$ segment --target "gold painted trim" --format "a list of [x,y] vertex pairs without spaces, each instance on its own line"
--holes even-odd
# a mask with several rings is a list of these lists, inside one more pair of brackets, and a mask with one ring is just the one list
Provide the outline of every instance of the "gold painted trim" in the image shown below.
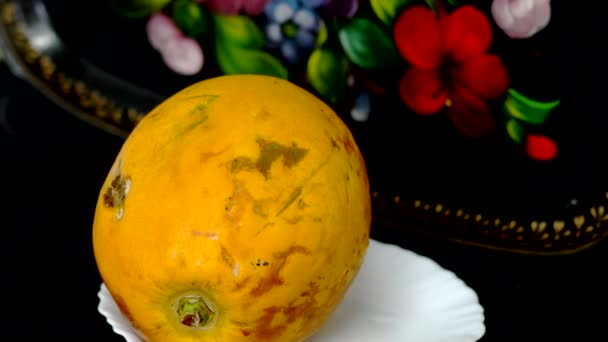
[[0,1],[0,19],[12,46],[25,63],[21,62],[26,72],[33,74],[44,86],[52,89],[52,93],[46,89],[42,90],[50,96],[58,98],[76,109],[86,113],[89,117],[85,119],[115,134],[126,137],[129,133],[147,113],[139,111],[135,108],[121,106],[108,98],[99,90],[93,88],[82,80],[74,79],[59,69],[51,56],[47,55],[41,55],[32,45],[28,39],[24,23],[19,20],[17,14],[17,8],[13,1]]
[[608,191],[603,197],[603,201],[577,211],[573,215],[550,218],[538,218],[522,220],[506,216],[495,216],[484,212],[468,211],[464,209],[453,207],[441,202],[426,202],[420,199],[404,200],[401,195],[385,195],[376,191],[372,193],[372,201],[376,214],[381,217],[375,217],[377,225],[394,228],[401,231],[445,239],[463,244],[472,245],[496,250],[513,252],[523,254],[550,255],[575,253],[593,246],[608,236]]

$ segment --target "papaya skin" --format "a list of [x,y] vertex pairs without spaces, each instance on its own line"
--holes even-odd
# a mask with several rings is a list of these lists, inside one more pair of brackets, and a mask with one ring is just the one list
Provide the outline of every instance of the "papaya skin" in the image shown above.
[[198,341],[302,341],[318,331],[339,304],[359,270],[368,247],[371,210],[368,179],[364,160],[349,130],[333,110],[313,95],[285,80],[262,75],[232,75],[204,80],[180,91],[156,107],[136,126],[120,150],[101,188],[95,210],[92,235],[95,257],[101,277],[123,313],[146,340],[175,342]]

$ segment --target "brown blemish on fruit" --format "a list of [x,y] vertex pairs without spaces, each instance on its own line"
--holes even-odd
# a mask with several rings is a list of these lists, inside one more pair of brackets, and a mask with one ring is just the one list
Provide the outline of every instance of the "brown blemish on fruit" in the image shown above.
[[234,182],[233,193],[227,199],[227,203],[225,208],[227,219],[237,225],[240,225],[240,221],[244,214],[249,204],[250,206],[254,200],[254,199],[241,182],[236,181]]
[[284,218],[287,223],[290,224],[296,224],[300,222],[303,218],[303,216],[302,215],[298,215],[290,218]]
[[274,226],[274,222],[267,222],[258,230],[254,236],[256,237],[260,234],[265,230],[270,227]]
[[319,292],[319,287],[316,283],[312,282],[309,285],[309,290],[305,291],[301,293],[301,297],[316,297],[316,296]]
[[319,292],[319,288],[317,284],[313,283],[309,283],[309,289],[301,294],[303,301],[298,304],[292,303],[287,307],[283,311],[287,318],[287,323],[292,323],[298,318],[303,316],[307,314],[312,314],[316,305],[316,296]]
[[156,109],[155,109],[151,112],[146,115],[147,121],[148,121],[152,118],[157,117],[161,112],[161,111],[158,106]]
[[[316,297],[319,292],[318,284],[310,283],[308,290],[301,293],[300,298],[293,301],[286,307],[281,307],[273,306],[264,309],[264,313],[256,325],[254,332],[255,336],[262,340],[271,340],[279,335],[286,329],[288,324],[291,324],[299,318],[303,318],[305,324],[311,322],[318,310],[317,308]],[[278,314],[283,314],[286,319],[286,323],[280,324],[273,326],[273,321]],[[302,330],[307,330],[311,327],[302,326]]]
[[277,216],[281,215],[287,208],[293,204],[298,197],[302,194],[302,190],[303,190],[302,186],[298,186],[291,193],[281,209],[280,209],[276,215]]
[[202,100],[202,102],[207,102],[207,104],[208,104],[217,99],[221,96],[218,95],[204,94],[196,94],[198,95],[194,95],[181,97],[181,101],[196,100]]
[[337,142],[333,137],[330,137],[330,141],[332,148],[337,149],[335,150],[339,150],[340,148],[340,147]]
[[180,267],[184,268],[188,265],[187,264],[186,260],[184,256],[180,256],[178,259],[178,264],[179,262]]
[[232,210],[234,204],[233,201],[232,196],[229,196],[226,200],[227,203],[224,210],[228,212]]
[[247,327],[248,325],[247,323],[239,321],[234,320],[230,320],[231,323],[239,327]]
[[258,297],[271,290],[273,287],[283,285],[284,281],[276,275],[275,276],[271,276],[266,278],[261,279],[263,280],[258,284],[258,286],[250,291],[250,294],[256,297]]
[[196,230],[192,230],[192,235],[196,236],[205,237],[210,240],[218,240],[219,237],[217,233],[207,232],[203,232]]
[[272,323],[276,314],[281,312],[281,308],[273,306],[264,309],[264,313],[258,322],[258,323],[254,332],[255,334],[260,340],[265,341],[274,339],[277,335],[281,334],[287,327],[284,325],[272,326]]
[[227,151],[228,151],[229,147],[228,147],[216,152],[207,152],[201,153],[200,158],[201,163],[205,163],[206,162],[210,159],[218,156],[222,154]]
[[301,197],[298,201],[297,205],[299,209],[304,209],[309,206],[308,205]]
[[124,300],[121,296],[116,295],[112,295],[113,298],[117,306],[124,316],[131,322],[133,322],[133,317],[129,310],[128,309]]
[[307,154],[308,150],[300,148],[294,143],[290,146],[286,146],[273,141],[268,141],[259,137],[256,141],[260,148],[260,155],[256,162],[256,168],[263,174],[266,179],[270,177],[269,173],[272,163],[281,156],[283,156],[283,162],[286,167],[291,167],[299,162]]
[[243,336],[247,337],[248,336],[252,333],[251,332],[243,329],[241,329],[241,334],[242,332]]
[[347,269],[344,271],[343,278],[347,279],[345,278],[349,278],[348,277],[350,273],[350,269]]
[[268,216],[264,214],[264,208],[262,204],[258,201],[255,201],[253,206],[253,210],[255,214],[264,218]]
[[364,159],[362,154],[358,154],[357,158],[359,163],[359,167],[357,170],[357,174],[358,176],[362,174],[366,178],[364,179],[367,183],[368,182],[367,175],[367,167]]
[[349,154],[351,154],[355,153],[355,146],[351,138],[347,136],[345,136],[342,142],[345,149]]
[[231,172],[234,173],[241,171],[249,171],[256,170],[262,174],[266,179],[270,179],[270,170],[273,163],[278,159],[282,157],[283,165],[289,168],[297,164],[305,157],[309,150],[298,147],[294,142],[290,147],[273,141],[257,138],[256,141],[260,149],[260,153],[258,157],[255,161],[248,157],[237,157],[231,161],[230,166]]
[[253,212],[257,215],[263,218],[267,218],[269,213],[268,212],[268,200],[255,200],[253,204]]
[[255,265],[258,266],[268,266],[269,264],[268,262],[264,260],[259,259],[257,260]]
[[302,180],[300,184],[295,188],[289,196],[282,208],[278,212],[276,215],[277,217],[283,213],[302,193],[304,186],[313,179],[318,172],[325,167],[331,158],[332,154],[331,154],[314,169],[310,172],[306,178]]
[[221,257],[224,262],[228,265],[230,269],[233,269],[235,264],[235,262],[234,258],[224,246],[221,246]]
[[111,182],[110,186],[106,190],[103,196],[103,202],[106,207],[113,208],[118,208],[123,206],[124,202],[129,191],[130,190],[131,182],[130,178],[125,177],[121,174],[117,174]]
[[253,296],[258,297],[266,293],[276,286],[281,286],[284,282],[280,277],[280,272],[286,264],[289,257],[294,254],[301,254],[310,255],[311,251],[307,248],[302,246],[294,245],[285,251],[276,253],[273,256],[273,261],[268,268],[269,269],[267,277],[262,278],[257,287],[253,288],[250,293]]
[[240,290],[246,286],[251,280],[251,276],[248,276],[242,280],[235,283],[235,289],[236,291]]
[[247,157],[236,157],[231,161],[230,165],[230,169],[232,173],[235,173],[243,170],[248,171],[254,169],[255,164],[251,158]]
[[[365,209],[364,215],[365,221],[369,225],[371,223],[372,219],[372,211],[370,206],[367,206]],[[368,234],[367,232],[366,234]]]
[[[184,135],[195,129],[197,127],[204,123],[208,118],[208,116],[205,112],[200,118],[190,123],[182,128],[176,135],[176,137],[179,137]],[[196,110],[203,112],[204,109],[205,108],[199,105]]]
[[261,110],[255,117],[261,121],[267,121],[272,116],[270,112],[264,109],[265,110]]
[[187,119],[190,119],[189,123],[178,129],[177,137],[184,135],[188,133],[208,120],[208,106],[216,100],[219,97],[215,95],[201,95],[194,97],[184,98],[184,100],[196,100],[196,103],[193,108],[189,111]]
[[294,142],[291,146],[287,147],[283,147],[284,150],[283,153],[284,160],[283,158],[284,165],[290,168],[294,166],[300,162],[304,158],[308,152],[308,149],[299,148]]

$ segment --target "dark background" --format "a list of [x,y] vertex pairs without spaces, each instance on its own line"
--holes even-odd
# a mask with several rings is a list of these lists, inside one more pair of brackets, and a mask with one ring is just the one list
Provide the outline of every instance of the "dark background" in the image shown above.
[[[29,341],[53,338],[63,341],[121,341],[97,311],[97,292],[101,283],[92,252],[91,229],[95,204],[100,187],[122,141],[82,122],[56,107],[23,82],[12,77],[4,65],[0,65],[0,175],[3,201],[0,207],[0,225],[2,237],[2,304],[3,311],[1,339]],[[382,241],[393,242],[432,258],[444,267],[454,272],[476,291],[486,312],[487,333],[482,341],[582,341],[607,339],[604,310],[608,304],[608,282],[605,278],[605,264],[608,251],[604,243],[574,255],[554,257],[537,257],[506,254],[431,240],[426,240],[374,226],[372,236]]]

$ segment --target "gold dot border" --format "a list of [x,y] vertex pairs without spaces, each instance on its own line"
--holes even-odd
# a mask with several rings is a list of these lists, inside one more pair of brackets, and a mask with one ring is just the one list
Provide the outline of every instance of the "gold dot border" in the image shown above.
[[608,235],[608,192],[604,193],[601,202],[579,210],[575,215],[548,219],[517,219],[449,206],[443,203],[411,199],[404,200],[400,195],[387,195],[374,191],[371,196],[375,214],[380,216],[379,223],[406,231],[435,236],[446,239],[493,249],[530,254],[566,254],[580,251],[596,244]]
[[0,18],[16,51],[21,57],[29,71],[47,86],[60,98],[87,114],[92,118],[110,125],[120,130],[123,135],[127,135],[129,131],[135,127],[146,114],[134,108],[125,108],[103,95],[101,91],[94,89],[83,81],[70,77],[60,70],[51,56],[40,54],[32,45],[27,37],[25,25],[18,20],[17,8],[12,1],[1,2]]

